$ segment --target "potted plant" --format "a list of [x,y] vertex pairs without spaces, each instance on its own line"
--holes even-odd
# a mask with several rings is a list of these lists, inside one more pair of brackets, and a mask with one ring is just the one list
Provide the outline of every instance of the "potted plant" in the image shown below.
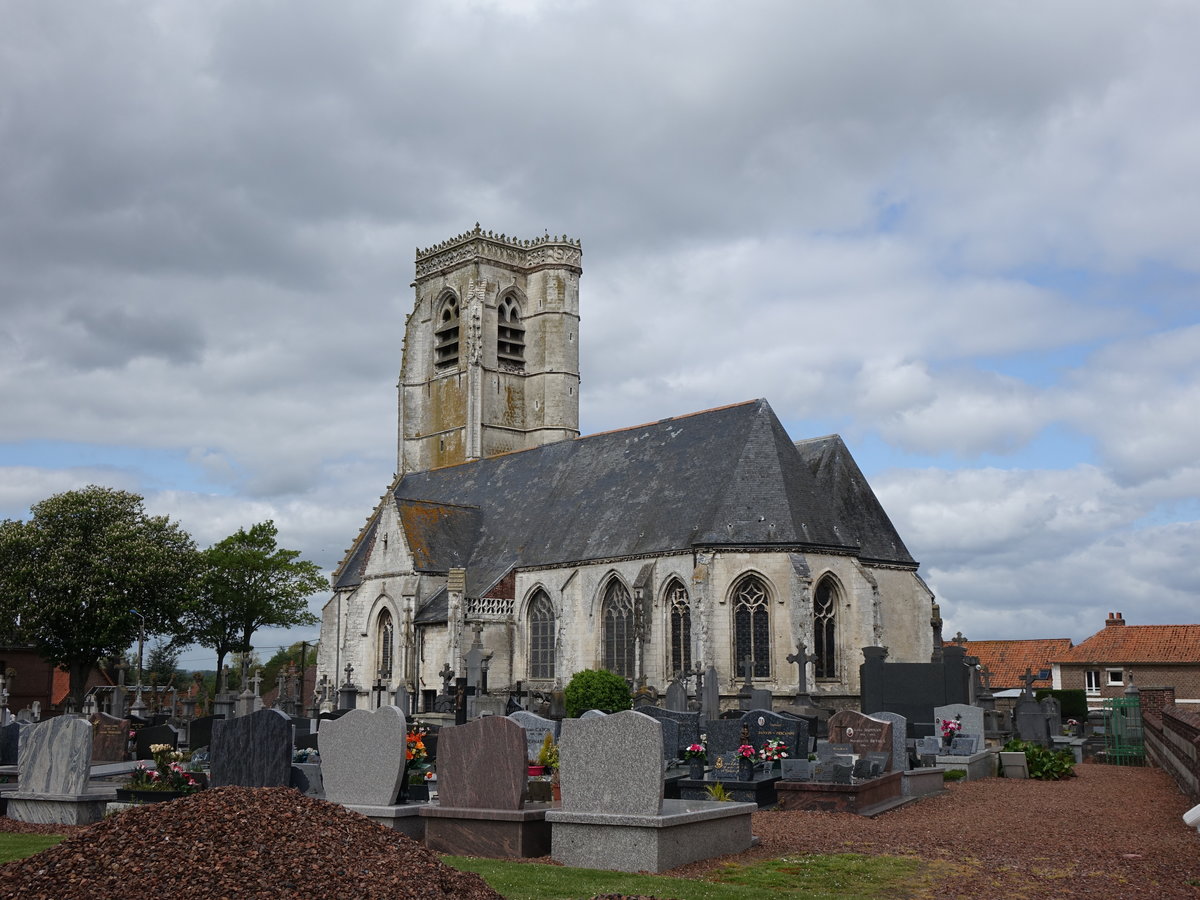
[[168,744],[155,744],[150,747],[154,767],[141,763],[134,769],[128,782],[117,792],[119,800],[134,800],[144,802],[161,802],[199,791],[204,788],[203,777],[200,773],[189,771],[184,764],[190,760],[190,753],[176,750]]
[[[424,790],[424,777],[427,766],[428,752],[424,742],[425,730],[423,726],[417,725],[406,734],[406,773],[402,783],[400,802],[406,802],[412,798],[413,776],[417,776],[417,785]],[[426,789],[425,800],[428,797]]]
[[742,744],[737,748],[736,753],[739,764],[739,780],[746,781],[752,781],[755,764],[757,757],[757,752],[753,746],[749,744]]
[[692,780],[702,780],[704,777],[705,767],[707,760],[706,749],[704,745],[699,743],[693,743],[684,750],[683,756],[688,765],[690,770],[689,775]]

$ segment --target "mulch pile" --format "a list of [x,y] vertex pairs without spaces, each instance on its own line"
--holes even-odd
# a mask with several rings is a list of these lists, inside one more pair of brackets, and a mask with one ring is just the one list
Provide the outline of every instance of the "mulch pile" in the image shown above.
[[290,788],[251,789],[225,786],[168,802],[134,807],[90,826],[72,829],[40,827],[37,831],[73,832],[63,843],[28,858],[0,866],[0,898],[15,900],[104,900],[126,896],[171,898],[175,900],[220,900],[224,898],[323,898],[377,900],[396,898],[464,898],[468,900],[501,898],[479,876],[450,868],[420,844],[341,807],[309,798]]

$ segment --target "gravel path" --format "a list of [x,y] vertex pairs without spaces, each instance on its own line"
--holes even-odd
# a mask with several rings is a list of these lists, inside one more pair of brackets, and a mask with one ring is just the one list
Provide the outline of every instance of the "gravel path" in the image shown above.
[[[683,867],[670,874],[696,877],[723,863],[815,853],[853,852],[918,856],[936,863],[926,896],[940,898],[1200,898],[1200,835],[1184,826],[1181,816],[1192,805],[1161,770],[1078,765],[1079,777],[1061,782],[992,779],[951,786],[947,793],[922,800],[873,820],[842,813],[766,812],[754,814],[753,830],[762,843],[747,853]],[[421,846],[343,809],[306,798],[291,790],[222,788],[173,802],[133,809],[93,826],[74,829],[22,825],[0,818],[0,831],[71,832],[72,839],[36,857],[0,867],[0,899],[122,897],[133,878],[141,896],[199,897],[380,897],[497,897],[477,877],[450,870]]]

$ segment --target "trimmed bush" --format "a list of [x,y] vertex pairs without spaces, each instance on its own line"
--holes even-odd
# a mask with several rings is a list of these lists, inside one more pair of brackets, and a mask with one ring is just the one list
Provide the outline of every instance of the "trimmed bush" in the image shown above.
[[1006,752],[1025,752],[1030,778],[1042,780],[1057,780],[1075,776],[1073,754],[1068,750],[1055,751],[1033,743],[1013,739],[1002,748]]
[[1035,698],[1039,701],[1046,696],[1053,696],[1060,702],[1061,714],[1064,720],[1071,718],[1081,722],[1085,721],[1088,713],[1086,694],[1084,690],[1074,689],[1070,690],[1062,689],[1038,689],[1035,693]]
[[623,678],[607,670],[583,670],[575,673],[565,690],[566,713],[568,717],[577,717],[590,709],[596,709],[608,713],[629,709],[633,705],[628,685]]

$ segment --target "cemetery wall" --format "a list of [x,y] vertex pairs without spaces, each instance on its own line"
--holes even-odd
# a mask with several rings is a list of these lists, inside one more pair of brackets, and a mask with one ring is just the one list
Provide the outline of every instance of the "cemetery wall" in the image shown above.
[[1159,712],[1151,708],[1143,710],[1143,718],[1145,741],[1148,759],[1171,774],[1182,791],[1193,800],[1200,801],[1200,713],[1169,704]]

